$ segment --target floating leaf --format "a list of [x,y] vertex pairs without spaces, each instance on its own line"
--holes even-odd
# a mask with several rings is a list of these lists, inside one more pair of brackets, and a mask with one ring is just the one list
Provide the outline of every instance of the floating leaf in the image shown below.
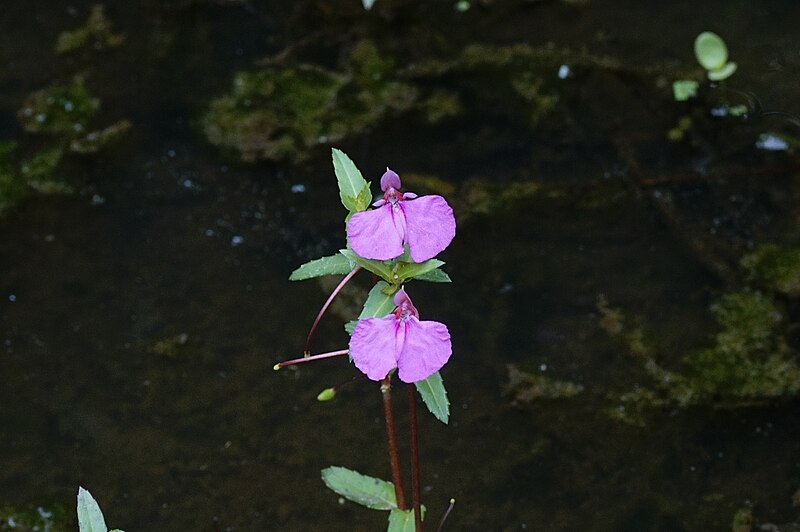
[[407,280],[429,272],[445,264],[443,261],[436,259],[430,259],[421,263],[407,262],[399,262],[396,272],[399,277],[399,283],[405,282]]
[[109,532],[98,504],[88,491],[81,487],[79,487],[77,499],[77,513],[80,532]]
[[424,380],[415,382],[416,387],[429,411],[440,421],[447,424],[449,420],[449,402],[442,378],[438,371]]
[[715,70],[721,68],[727,63],[728,57],[728,52],[727,47],[723,39],[713,32],[706,31],[699,34],[696,38],[694,44],[694,49],[695,55],[699,63],[707,70]]
[[327,275],[346,274],[350,272],[353,268],[349,259],[341,254],[334,255],[313,260],[304,264],[290,274],[289,280],[293,281],[304,280]]
[[[361,173],[353,162],[345,153],[333,147],[332,155],[334,170],[336,175],[341,199],[344,206],[351,212],[356,212],[365,210],[369,205],[369,185],[363,177]],[[366,187],[367,193],[363,193]]]
[[351,501],[372,509],[381,510],[392,510],[397,508],[394,487],[391,482],[364,475],[343,467],[333,466],[322,470],[321,475],[323,481],[329,489]]
[[672,86],[674,99],[677,101],[685,101],[696,96],[698,87],[699,85],[697,81],[693,80],[678,80],[673,82]]

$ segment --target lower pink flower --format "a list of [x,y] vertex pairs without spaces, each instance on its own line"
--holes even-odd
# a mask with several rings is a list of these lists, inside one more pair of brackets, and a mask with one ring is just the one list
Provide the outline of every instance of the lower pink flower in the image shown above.
[[397,368],[400,380],[411,383],[426,379],[443,367],[451,355],[452,347],[449,331],[444,324],[434,321],[420,321],[418,313],[402,287],[394,297],[395,311],[382,318],[368,318],[359,321],[352,334],[349,346],[350,354],[357,368],[367,375],[371,380],[382,380],[392,369]]

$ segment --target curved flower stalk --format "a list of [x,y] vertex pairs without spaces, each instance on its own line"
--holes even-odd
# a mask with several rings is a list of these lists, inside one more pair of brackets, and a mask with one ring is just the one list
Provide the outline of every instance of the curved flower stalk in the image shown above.
[[354,213],[348,223],[347,234],[351,248],[361,257],[378,260],[389,260],[399,256],[404,252],[403,243],[407,244],[413,261],[419,263],[430,259],[445,249],[455,236],[455,220],[452,209],[443,197],[437,195],[419,196],[411,192],[400,192],[401,182],[398,174],[387,168],[380,181],[384,197],[372,204],[376,209]]
[[394,295],[394,303],[396,307],[393,312],[383,318],[371,318],[360,320],[353,331],[349,346],[350,354],[357,368],[367,375],[371,380],[379,381],[385,378],[392,369],[398,368],[398,376],[403,382],[412,383],[426,379],[443,367],[452,354],[452,346],[449,332],[445,324],[434,321],[421,321],[417,310],[403,288]]

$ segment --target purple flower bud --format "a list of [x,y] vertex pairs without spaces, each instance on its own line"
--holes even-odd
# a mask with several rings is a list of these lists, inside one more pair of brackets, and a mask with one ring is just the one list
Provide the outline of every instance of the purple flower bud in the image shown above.
[[354,330],[349,345],[349,351],[355,365],[372,380],[380,381],[394,368],[398,368],[398,377],[404,382],[411,383],[426,379],[443,367],[452,354],[452,345],[449,332],[445,324],[434,321],[420,321],[417,310],[402,287],[395,296],[394,301],[397,306],[393,312],[382,318],[368,318],[359,321]]
[[386,193],[391,187],[397,190],[401,189],[401,182],[398,174],[393,171],[387,167],[386,171],[381,178],[380,182],[381,190]]

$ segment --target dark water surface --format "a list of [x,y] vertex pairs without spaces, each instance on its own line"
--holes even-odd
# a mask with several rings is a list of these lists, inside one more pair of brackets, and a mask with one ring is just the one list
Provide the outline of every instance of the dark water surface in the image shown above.
[[[52,51],[59,33],[83,25],[92,3],[6,1],[0,19],[0,137],[31,145],[40,142],[21,129],[15,117],[27,94],[80,73],[102,104],[98,122],[132,121],[128,134],[97,154],[70,156],[59,171],[81,187],[77,196],[32,196],[0,218],[0,508],[71,507],[79,484],[99,499],[109,524],[128,530],[382,530],[385,514],[338,502],[319,480],[319,469],[334,464],[389,478],[379,391],[373,383],[349,387],[330,404],[315,401],[317,392],[357,374],[342,358],[274,373],[275,362],[300,355],[308,328],[327,293],[318,282],[290,283],[286,277],[300,263],[343,247],[342,218],[326,142],[307,150],[301,160],[244,162],[206,142],[201,122],[211,100],[230,90],[232,75],[292,46],[303,47],[302,60],[334,69],[356,40],[369,38],[412,82],[457,93],[463,111],[433,125],[412,110],[388,114],[333,144],[349,153],[368,179],[376,180],[387,164],[402,175],[436,176],[426,191],[447,186],[459,221],[457,238],[442,256],[453,285],[416,284],[408,288],[424,317],[449,324],[455,353],[442,373],[453,405],[448,427],[425,415],[421,418],[424,501],[435,523],[453,496],[458,502],[445,530],[636,531],[729,530],[736,510],[751,506],[758,522],[787,523],[799,518],[791,497],[800,487],[800,404],[793,395],[731,407],[711,400],[685,407],[673,402],[647,409],[631,424],[608,415],[635,386],[656,388],[639,361],[599,327],[599,295],[645,329],[663,366],[679,370],[684,354],[711,344],[718,328],[707,309],[721,293],[751,286],[737,265],[740,257],[761,242],[797,243],[799,165],[796,152],[767,152],[754,147],[759,134],[773,131],[800,138],[795,116],[800,113],[800,6],[796,2],[478,1],[462,14],[449,2],[378,1],[369,14],[356,2],[106,2],[106,14],[126,40],[123,46],[59,56]],[[558,67],[534,70],[556,102],[534,123],[524,97],[509,96],[509,69],[457,66],[455,58],[472,43],[570,50],[574,61],[567,79],[558,80]],[[671,100],[670,82],[682,75],[701,79],[691,53],[694,36],[709,28],[724,36],[740,69],[725,88],[710,88],[696,105]],[[522,371],[583,386],[579,395],[518,402],[508,390],[510,364]],[[348,339],[340,324],[353,309],[344,304],[318,331],[314,351],[342,348]],[[799,311],[795,294],[776,294],[791,355],[796,360]],[[730,98],[749,104],[750,119],[713,119],[708,111]],[[666,134],[684,114],[695,118],[690,141],[669,142]],[[435,76],[409,74],[408,66],[434,59],[449,63],[448,72]],[[586,53],[614,63],[586,62]]]

